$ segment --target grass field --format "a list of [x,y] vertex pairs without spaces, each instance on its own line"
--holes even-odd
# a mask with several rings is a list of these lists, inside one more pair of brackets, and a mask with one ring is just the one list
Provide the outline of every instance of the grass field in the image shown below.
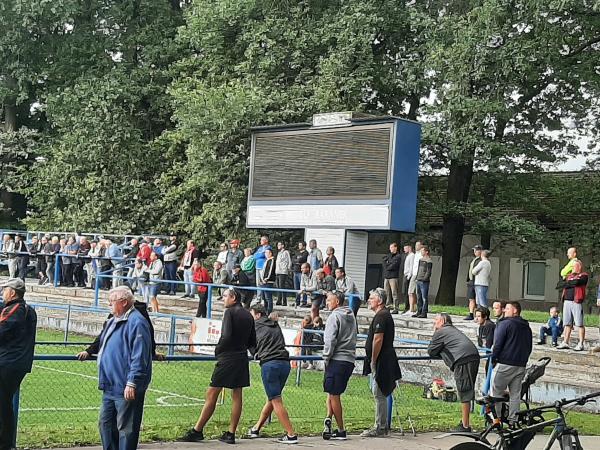
[[[44,447],[95,444],[99,443],[97,420],[101,394],[97,389],[96,362],[60,361],[35,361],[33,371],[22,384],[18,447]],[[146,397],[142,441],[174,440],[195,422],[203,403],[203,394],[212,373],[213,363],[199,362],[156,362],[154,366],[153,380]],[[292,420],[300,435],[319,434],[322,430],[325,396],[322,391],[322,372],[303,370],[301,387],[295,386],[295,371],[291,375],[283,395]],[[406,429],[409,425],[407,418],[409,413],[418,431],[444,431],[458,423],[460,405],[422,399],[422,387],[404,384],[398,394],[398,414],[394,419],[394,427],[398,428],[398,418]],[[348,431],[357,432],[371,425],[373,418],[373,401],[365,377],[353,376],[343,399]],[[244,433],[254,423],[265,400],[258,365],[252,364],[251,369],[251,387],[244,391],[244,409],[239,432]],[[229,398],[227,394],[204,432],[210,437],[218,436],[227,426],[229,415]],[[568,420],[585,434],[600,434],[600,415],[571,413]],[[76,353],[82,347],[38,346],[36,354]],[[62,340],[62,333],[40,331],[38,341],[51,341]],[[281,428],[276,422],[265,429],[266,434],[276,435],[281,433]],[[482,419],[474,413],[475,427],[481,427]],[[72,336],[71,340],[79,339],[87,342],[89,338]]]
[[[464,306],[454,306],[434,305],[430,305],[429,308],[430,313],[435,313],[446,312],[452,315],[465,316],[468,314],[468,308]],[[549,318],[548,312],[523,310],[522,316],[525,320],[542,324],[547,322]],[[585,326],[590,327],[598,327],[600,323],[600,319],[598,314],[585,314],[584,317]]]

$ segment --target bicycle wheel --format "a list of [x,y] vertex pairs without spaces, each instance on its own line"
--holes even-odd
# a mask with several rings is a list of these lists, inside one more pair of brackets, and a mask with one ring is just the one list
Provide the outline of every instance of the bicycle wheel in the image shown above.
[[481,442],[480,442],[474,441],[476,442],[466,442],[460,443],[450,448],[450,450],[489,450],[492,448],[491,447]]

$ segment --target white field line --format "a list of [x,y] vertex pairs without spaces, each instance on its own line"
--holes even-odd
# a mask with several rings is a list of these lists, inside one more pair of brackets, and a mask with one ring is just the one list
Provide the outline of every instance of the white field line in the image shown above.
[[[96,406],[80,407],[67,407],[27,408],[20,408],[19,411],[24,412],[63,412],[86,411],[97,411],[100,409],[100,405]],[[144,404],[144,409],[149,408],[160,408],[169,407],[173,408],[182,407],[196,407],[200,404],[196,403],[168,404],[160,404],[152,405]]]
[[[150,388],[146,391],[165,395],[167,397],[175,397],[193,401],[198,402],[198,404],[204,403],[204,399],[186,396],[184,395],[172,392]],[[34,364],[34,367],[37,368],[70,375],[78,376],[80,377],[96,381],[99,379],[95,376],[93,376],[69,371],[52,368],[37,364]],[[164,397],[157,399],[158,404],[164,406],[180,406],[178,405],[169,405],[164,402]]]

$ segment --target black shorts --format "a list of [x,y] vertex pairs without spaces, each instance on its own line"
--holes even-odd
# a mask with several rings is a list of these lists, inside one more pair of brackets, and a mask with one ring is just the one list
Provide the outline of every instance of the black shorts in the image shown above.
[[476,296],[474,284],[468,283],[467,286],[467,300],[472,300],[476,299]]
[[352,363],[345,361],[330,360],[325,370],[323,385],[324,392],[333,395],[340,395],[345,392],[350,377],[354,371],[355,365]]
[[478,372],[479,364],[480,360],[476,360],[457,365],[454,368],[454,376],[459,400],[463,403],[474,400],[475,394],[475,382]]
[[212,376],[210,384],[211,387],[221,387],[231,389],[241,388],[250,386],[249,363],[247,359],[237,358],[229,358],[222,360],[218,360],[215,366]]

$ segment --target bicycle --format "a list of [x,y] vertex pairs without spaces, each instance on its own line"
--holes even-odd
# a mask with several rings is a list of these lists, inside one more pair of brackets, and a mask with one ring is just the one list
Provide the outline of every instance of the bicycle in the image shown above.
[[[549,450],[557,440],[561,450],[583,450],[579,437],[577,429],[567,426],[564,407],[570,405],[585,405],[600,395],[600,391],[587,395],[568,400],[562,399],[553,403],[534,408],[528,408],[517,413],[516,421],[509,426],[496,414],[496,404],[506,402],[506,397],[485,397],[476,402],[484,406],[487,426],[482,433],[459,433],[453,434],[474,439],[476,442],[463,442],[454,446],[449,450],[525,450],[538,431],[553,425],[553,430],[543,450]],[[553,411],[558,417],[548,420],[544,419],[543,413]],[[488,436],[493,432],[498,435],[495,443],[490,443]]]

